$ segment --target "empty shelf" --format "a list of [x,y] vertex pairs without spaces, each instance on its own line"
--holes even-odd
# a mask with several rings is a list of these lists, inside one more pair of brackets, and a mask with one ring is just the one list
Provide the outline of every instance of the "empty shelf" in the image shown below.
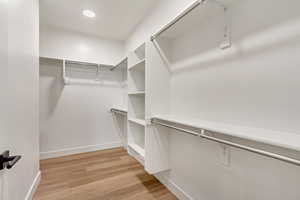
[[132,92],[128,92],[128,95],[144,95],[145,93],[145,91],[136,91]]
[[144,159],[145,155],[145,150],[141,147],[135,144],[130,143],[128,146],[131,148],[137,153]]
[[139,59],[145,58],[145,50],[146,44],[144,43],[142,44],[135,50],[134,49],[134,53],[138,56],[137,57],[141,58]]
[[182,118],[170,115],[159,115],[152,118],[154,119],[161,120],[185,126],[189,126],[198,129],[202,129],[213,132],[227,135],[244,139],[276,146],[289,149],[294,150],[300,151],[300,134],[286,132],[282,132],[263,129],[228,124],[202,120],[193,118],[194,119]]
[[84,84],[89,85],[99,85],[102,83],[98,80],[94,80],[82,79],[69,78],[65,78],[64,81],[65,84],[81,84],[86,85]]
[[146,124],[145,120],[136,118],[129,118],[128,120],[131,122],[138,124],[142,126],[146,126]]
[[127,109],[126,108],[116,107],[112,107],[111,109],[111,113],[112,112],[119,114],[127,115]]
[[144,70],[145,68],[145,59],[144,59],[139,62],[130,67],[129,66],[129,70]]

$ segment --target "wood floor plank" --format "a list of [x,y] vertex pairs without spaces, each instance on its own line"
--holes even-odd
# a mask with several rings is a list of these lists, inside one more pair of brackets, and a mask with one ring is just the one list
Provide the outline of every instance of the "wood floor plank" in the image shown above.
[[80,154],[51,159],[41,161],[42,180],[33,199],[36,200],[177,200],[177,198],[164,186],[154,177],[145,172],[142,165],[130,156],[128,154],[124,148],[117,148],[113,149]]

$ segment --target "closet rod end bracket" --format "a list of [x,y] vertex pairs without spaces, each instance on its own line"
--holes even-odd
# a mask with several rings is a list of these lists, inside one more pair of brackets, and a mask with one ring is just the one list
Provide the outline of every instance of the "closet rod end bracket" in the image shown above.
[[151,36],[150,39],[151,43],[152,42],[155,40],[155,36]]

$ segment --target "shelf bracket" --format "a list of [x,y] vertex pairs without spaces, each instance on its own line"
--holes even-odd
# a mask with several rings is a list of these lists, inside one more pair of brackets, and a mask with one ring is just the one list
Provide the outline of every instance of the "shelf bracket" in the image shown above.
[[63,74],[62,72],[63,77],[63,81],[66,86],[68,84],[68,80],[66,76],[66,61],[64,58],[63,63]]
[[220,48],[224,50],[231,47],[231,31],[229,23],[229,21],[228,8],[225,6],[221,6],[223,7],[224,15],[224,29],[223,40],[220,46]]
[[221,150],[221,164],[224,166],[229,167],[230,165],[230,159],[231,161],[230,156],[231,158],[230,153],[231,155],[230,147],[224,144],[220,144]]

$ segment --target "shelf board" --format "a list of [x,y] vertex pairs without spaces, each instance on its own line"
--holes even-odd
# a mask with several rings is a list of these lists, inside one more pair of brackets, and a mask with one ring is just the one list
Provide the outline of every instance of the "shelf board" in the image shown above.
[[128,145],[128,146],[138,153],[144,160],[145,157],[145,150],[143,148],[136,144],[131,143],[129,144]]
[[157,32],[152,36],[156,37],[160,36],[170,39],[174,39],[182,36],[189,33],[193,32],[197,27],[201,27],[210,19],[216,16],[220,15],[221,12],[223,12],[223,6],[228,7],[234,3],[239,1],[235,0],[219,0],[218,2],[212,1],[206,1],[203,3],[200,1],[195,1],[171,20],[170,22],[166,24]]
[[82,84],[86,85],[84,84],[89,85],[99,85],[102,83],[98,80],[94,80],[82,79],[72,78],[66,77],[64,80],[65,84]]
[[143,60],[142,60],[128,68],[130,70],[142,70],[140,71],[145,70],[145,66],[146,62],[144,58]]
[[128,92],[128,95],[145,95],[145,91],[135,91],[133,92]]
[[113,110],[114,110],[121,113],[125,115],[127,115],[128,112],[126,108],[115,106],[114,106],[110,109]]
[[128,121],[135,123],[142,126],[146,126],[146,121],[142,119],[134,118],[129,118]]
[[93,60],[77,60],[70,58],[62,58],[58,57],[46,56],[40,55],[39,59],[42,60],[54,60],[63,62],[65,60],[70,62],[79,63],[94,64],[98,64],[102,66],[106,66],[109,67],[113,66],[111,64],[99,63],[95,63],[95,61]]
[[210,121],[203,120],[194,118],[190,119],[169,115],[157,115],[157,116],[152,117],[156,119],[191,127],[199,129],[202,129],[213,132],[227,135],[253,141],[255,142],[259,142],[271,145],[289,149],[293,150],[300,151],[300,134],[286,132],[282,132],[251,127],[247,127],[236,125],[222,123]]
[[137,56],[141,58],[145,58],[145,45],[147,44],[144,43],[142,44],[134,50],[134,52]]
[[64,79],[64,83],[67,85],[75,84],[76,85],[100,85],[105,86],[118,87],[122,87],[122,84],[118,82],[109,81],[97,80],[89,79],[85,79],[71,78],[67,77]]
[[114,68],[115,68],[123,64],[126,64],[127,67],[127,63],[128,57],[127,56],[123,58],[122,57],[122,61],[121,59],[115,66],[114,64]]

